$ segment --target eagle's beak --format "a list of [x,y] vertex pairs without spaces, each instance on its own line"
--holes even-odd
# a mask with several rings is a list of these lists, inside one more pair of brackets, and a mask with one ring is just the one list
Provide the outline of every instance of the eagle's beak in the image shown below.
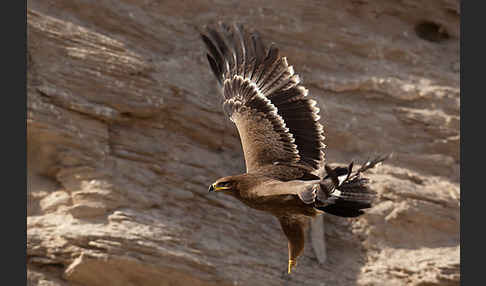
[[214,183],[209,187],[208,192],[217,191],[225,190],[229,190],[232,188],[230,187],[225,186],[221,187],[216,186],[216,183]]

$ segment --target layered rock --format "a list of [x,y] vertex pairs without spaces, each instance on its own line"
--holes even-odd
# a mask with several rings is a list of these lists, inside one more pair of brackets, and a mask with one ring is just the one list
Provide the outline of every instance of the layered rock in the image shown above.
[[[459,1],[330,1],[325,3],[305,1],[188,2],[184,1],[33,1],[28,2],[27,20],[28,28],[28,174],[27,263],[29,283],[36,285],[459,285],[459,262],[459,175],[460,102],[459,93]],[[249,209],[234,199],[216,194],[207,195],[207,186],[219,177],[243,172],[244,162],[236,129],[223,115],[215,79],[210,74],[197,28],[217,20],[237,21],[259,30],[267,43],[276,42],[321,107],[321,119],[326,131],[327,161],[341,165],[355,159],[358,163],[377,153],[394,153],[392,158],[369,175],[378,194],[377,205],[357,220],[323,215],[325,225],[321,240],[326,242],[327,258],[322,264],[310,245],[319,243],[319,237],[309,237],[305,251],[290,279],[281,273],[286,269],[287,242],[276,220],[267,214]]]

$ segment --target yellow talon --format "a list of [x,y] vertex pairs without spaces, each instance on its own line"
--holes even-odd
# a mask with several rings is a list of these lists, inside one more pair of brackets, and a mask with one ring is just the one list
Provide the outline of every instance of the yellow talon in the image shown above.
[[288,265],[288,274],[292,273],[291,272],[292,267],[296,266],[296,260],[290,259],[289,258]]

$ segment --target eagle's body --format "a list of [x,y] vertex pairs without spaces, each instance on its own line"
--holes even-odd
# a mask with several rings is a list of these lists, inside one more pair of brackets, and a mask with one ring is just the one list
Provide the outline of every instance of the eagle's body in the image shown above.
[[321,171],[324,164],[324,131],[320,122],[315,100],[308,98],[308,91],[300,84],[300,80],[285,58],[279,55],[279,51],[273,44],[267,50],[256,33],[250,33],[240,26],[228,26],[221,23],[219,32],[211,28],[201,35],[209,52],[207,56],[211,68],[222,88],[223,106],[225,112],[236,126],[242,143],[247,173],[221,178],[210,186],[210,191],[221,191],[238,199],[250,207],[258,210],[265,211],[277,217],[288,240],[289,256],[288,272],[289,274],[304,246],[304,234],[309,218],[323,212],[344,217],[355,217],[363,214],[362,208],[370,208],[374,193],[367,188],[367,179],[361,178],[360,174],[386,158],[380,158],[366,163],[352,175],[352,164],[348,167],[329,168],[325,166],[325,173]]
[[[320,179],[309,181],[294,179],[284,178],[274,175],[276,170],[272,168],[268,173],[251,173],[228,177],[222,179],[238,180],[238,186],[234,190],[224,192],[235,197],[250,207],[259,210],[268,212],[278,217],[293,215],[300,215],[313,216],[322,212],[313,207],[313,205],[304,203],[299,197],[299,193],[310,189],[320,182]],[[286,171],[293,170],[290,168],[286,168]]]

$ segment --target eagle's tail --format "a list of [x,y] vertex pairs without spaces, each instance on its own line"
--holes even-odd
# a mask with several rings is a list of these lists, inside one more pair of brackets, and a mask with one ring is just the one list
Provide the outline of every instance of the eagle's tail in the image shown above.
[[368,185],[369,181],[367,178],[361,177],[361,173],[373,167],[387,159],[389,155],[378,157],[363,164],[356,172],[352,173],[353,163],[346,167],[340,167],[332,168],[326,165],[325,167],[326,175],[321,177],[320,190],[316,193],[315,208],[334,215],[344,217],[357,217],[364,213],[362,209],[370,208],[376,194],[374,191],[370,190]]

